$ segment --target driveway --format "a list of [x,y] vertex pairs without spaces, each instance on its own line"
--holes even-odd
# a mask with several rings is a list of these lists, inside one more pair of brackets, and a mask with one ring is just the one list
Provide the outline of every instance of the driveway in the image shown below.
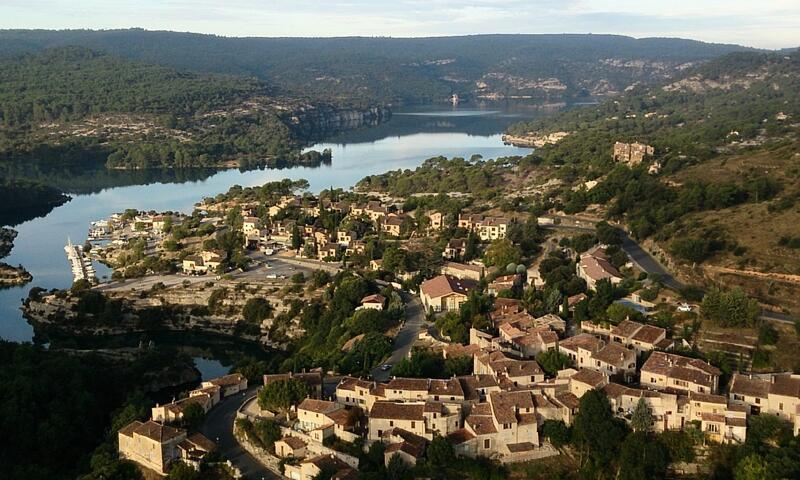
[[242,448],[233,435],[233,425],[236,418],[237,409],[256,393],[257,387],[252,387],[244,394],[237,394],[222,400],[219,404],[209,411],[200,430],[202,434],[217,444],[218,450],[223,457],[231,461],[234,466],[240,470],[244,478],[251,480],[270,479],[278,479],[282,478],[268,469]]
[[[426,325],[424,309],[419,299],[406,292],[402,292],[401,296],[405,304],[405,321],[402,327],[394,339],[394,350],[389,358],[382,363],[395,365],[402,359],[407,357],[422,328]],[[379,366],[372,371],[372,375],[375,380],[383,382],[388,380],[391,375],[391,371],[382,371]]]

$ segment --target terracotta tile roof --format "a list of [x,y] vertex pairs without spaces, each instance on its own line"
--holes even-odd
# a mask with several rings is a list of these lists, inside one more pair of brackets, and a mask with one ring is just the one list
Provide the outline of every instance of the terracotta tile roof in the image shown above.
[[207,381],[210,383],[222,387],[228,386],[237,385],[246,381],[245,377],[239,373],[236,373],[228,375],[213,379]]
[[382,433],[384,438],[394,437],[398,437],[403,439],[403,441],[422,447],[427,443],[427,440],[423,437],[398,427],[395,427]]
[[486,374],[477,374],[473,375],[458,377],[458,379],[462,387],[462,390],[465,394],[465,399],[470,400],[474,400],[479,398],[478,390],[490,388],[499,387],[497,380],[492,375]]
[[422,283],[420,287],[420,291],[431,298],[437,298],[453,294],[467,296],[470,291],[476,289],[477,283],[467,279],[460,279],[447,275],[440,275]]
[[342,377],[338,385],[337,384],[337,389],[351,391],[355,391],[357,386],[358,387],[370,390],[374,387],[374,382],[369,381],[352,377]]
[[522,414],[535,414],[535,406],[533,401],[532,394],[528,391],[520,391],[518,392],[492,392],[489,396],[489,402],[492,407],[492,411],[497,422],[501,424],[522,422]]
[[598,388],[602,386],[606,381],[605,376],[601,373],[597,372],[593,370],[585,369],[581,369],[570,378],[570,381],[574,381],[582,383],[588,385],[592,388]]
[[387,446],[384,452],[384,455],[389,454],[396,452],[401,451],[415,458],[418,458],[422,456],[423,450],[421,447],[415,445],[408,442],[403,441],[398,443],[391,444]]
[[298,406],[298,410],[304,410],[319,413],[327,414],[341,408],[337,406],[334,402],[309,398],[305,398]]
[[122,434],[131,438],[133,434],[143,423],[139,421],[134,421],[119,430],[118,433]]
[[181,435],[185,434],[185,430],[181,429],[175,428],[152,421],[148,421],[143,423],[139,422],[133,422],[139,424],[129,431],[128,426],[122,430],[138,434],[146,437],[161,443],[168,441]]
[[641,371],[664,375],[668,377],[688,381],[699,385],[703,385],[710,388],[713,386],[713,377],[719,376],[721,372],[716,368],[700,360],[667,353],[658,351],[654,351],[642,367]]
[[787,375],[775,375],[771,384],[769,393],[773,395],[777,395],[798,398],[800,398],[800,379],[791,377]]
[[721,395],[707,394],[702,393],[690,392],[689,397],[690,401],[698,402],[719,404],[726,405],[727,401],[726,397]]
[[497,430],[493,422],[491,415],[477,415],[473,413],[468,416],[465,420],[465,424],[469,426],[474,431],[476,435],[487,435],[497,433]]
[[289,436],[285,436],[278,440],[287,444],[291,449],[295,450],[306,447],[306,442],[301,439],[297,437]]
[[729,389],[729,393],[762,398],[767,398],[769,393],[770,383],[764,380],[751,377],[737,373],[734,373]]
[[579,264],[582,271],[590,278],[596,281],[612,278],[622,278],[620,273],[607,259],[592,256],[588,256],[584,254],[581,258]]
[[631,336],[636,333],[639,329],[643,327],[641,323],[629,320],[623,320],[617,325],[612,328],[610,334],[619,336],[627,338]]
[[387,390],[397,390],[420,391],[427,392],[429,388],[429,379],[407,378],[397,378],[397,377],[390,380],[386,386]]
[[599,351],[604,343],[603,341],[591,334],[582,333],[565,339],[559,342],[559,347],[564,348],[573,352],[577,353],[578,347],[591,352]]
[[707,421],[721,423],[725,423],[725,416],[721,414],[717,414],[708,412],[700,412],[700,416],[703,421]]
[[421,403],[417,404],[399,403],[383,401],[375,402],[369,414],[370,418],[383,419],[412,420],[423,420],[424,416],[424,404]]
[[647,344],[654,345],[665,337],[666,333],[665,329],[651,325],[643,325],[641,329],[632,336],[632,340],[638,341]]
[[365,297],[361,299],[361,304],[370,303],[379,303],[383,304],[386,300],[387,299],[383,296],[379,294],[373,294]]
[[444,347],[444,351],[446,352],[448,358],[452,358],[464,356],[472,356],[480,353],[481,350],[479,345],[475,344],[466,345],[466,346],[456,343],[452,343],[454,344],[449,344]]
[[455,378],[445,380],[433,379],[430,381],[429,394],[434,395],[449,396],[464,397],[464,392],[459,381]]
[[568,306],[571,307],[584,300],[588,299],[587,295],[583,293],[582,293],[568,297]]
[[188,436],[186,440],[192,444],[196,448],[202,450],[206,452],[211,452],[216,448],[216,444],[212,441],[203,435],[197,432],[196,432]]
[[747,422],[746,418],[740,417],[725,417],[725,424],[730,426],[741,427],[745,427],[747,426]]
[[338,472],[342,470],[350,469],[351,467],[343,461],[333,455],[318,455],[318,456],[305,460],[301,463],[312,463],[322,470],[329,470]]
[[351,427],[355,425],[355,420],[353,416],[350,411],[343,408],[340,408],[327,414],[328,418],[330,418],[334,423],[334,424],[346,427]]
[[626,364],[632,361],[635,362],[635,353],[617,342],[610,342],[603,348],[592,355],[593,359],[618,367],[627,367]]
[[555,399],[559,402],[566,407],[570,409],[575,409],[579,407],[580,402],[576,395],[570,392],[564,392],[559,392],[555,394]]
[[607,383],[602,389],[603,393],[609,398],[617,399],[627,392],[630,389],[627,387],[619,384],[613,383]]

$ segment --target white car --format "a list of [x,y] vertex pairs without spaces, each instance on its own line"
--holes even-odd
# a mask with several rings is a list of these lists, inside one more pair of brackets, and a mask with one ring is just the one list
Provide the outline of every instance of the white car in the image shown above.
[[677,310],[677,311],[687,313],[692,311],[693,307],[690,305],[686,303],[682,303],[678,305]]

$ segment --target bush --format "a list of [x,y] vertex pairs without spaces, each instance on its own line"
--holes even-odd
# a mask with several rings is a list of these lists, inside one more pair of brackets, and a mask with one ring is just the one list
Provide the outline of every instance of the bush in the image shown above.
[[266,299],[259,297],[255,297],[247,300],[242,312],[245,321],[249,323],[260,323],[271,316],[273,309],[272,305]]

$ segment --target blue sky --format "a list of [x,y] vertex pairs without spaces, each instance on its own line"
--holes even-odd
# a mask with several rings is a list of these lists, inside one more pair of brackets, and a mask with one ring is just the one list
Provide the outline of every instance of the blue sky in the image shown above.
[[714,42],[735,43],[764,48],[800,47],[800,0],[216,0],[0,0],[0,28],[88,28],[101,29],[139,27],[149,29],[199,32],[230,36],[433,36],[490,33],[616,33],[638,37],[657,36],[682,37]]

